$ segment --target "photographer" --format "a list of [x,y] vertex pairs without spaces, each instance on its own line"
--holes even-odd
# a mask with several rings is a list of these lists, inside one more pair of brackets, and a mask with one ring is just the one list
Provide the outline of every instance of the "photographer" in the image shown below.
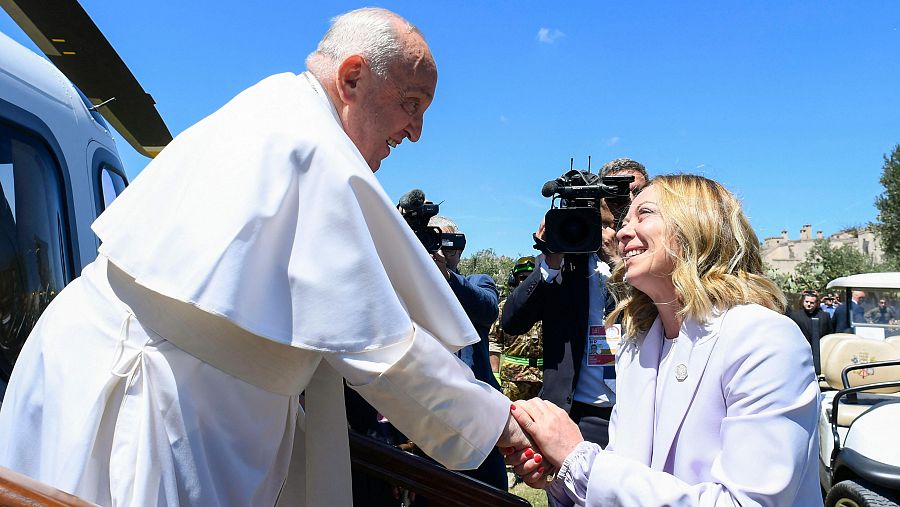
[[[470,368],[476,379],[501,392],[500,386],[492,372],[488,352],[488,331],[498,316],[499,294],[494,281],[488,274],[461,275],[457,270],[465,245],[465,237],[452,220],[438,215],[439,205],[426,200],[424,192],[419,189],[413,189],[402,196],[397,206],[400,212],[423,246],[430,254],[436,266],[458,300],[480,338],[479,342],[461,348],[455,355]],[[415,444],[385,420],[364,400],[348,389],[346,393],[346,409],[351,428],[360,433],[369,435],[392,444],[400,443],[415,450]],[[353,493],[359,504],[365,501],[367,505],[390,505],[397,494],[390,485],[378,480],[373,480],[366,474],[354,475]],[[507,492],[506,466],[500,452],[495,447],[478,469],[459,472]],[[430,305],[441,302],[436,298]]]
[[[526,333],[538,321],[542,322],[544,339],[543,358],[544,373],[541,397],[566,410],[587,440],[603,445],[607,444],[610,413],[615,402],[615,355],[619,340],[607,335],[604,320],[607,307],[611,304],[607,294],[606,282],[610,274],[610,266],[604,261],[613,262],[613,251],[604,251],[603,244],[609,249],[611,242],[598,242],[598,252],[561,254],[549,251],[544,240],[548,239],[543,221],[535,236],[539,247],[547,250],[543,259],[532,274],[513,291],[506,300],[500,323],[505,332],[514,335]],[[600,178],[595,174],[571,170],[558,180],[575,187],[599,186]],[[608,238],[614,236],[613,219],[608,207],[599,206],[601,216],[600,233]],[[586,231],[596,235],[597,231]],[[628,191],[626,181],[624,191]]]
[[[462,275],[457,270],[464,247],[464,238],[453,221],[443,216],[433,216],[428,223],[429,227],[440,229],[443,240],[441,248],[431,253],[436,265],[448,282],[481,339],[478,343],[466,346],[457,352],[457,356],[472,369],[476,379],[486,383],[501,392],[501,388],[493,374],[489,358],[488,332],[498,315],[499,294],[494,281],[489,275],[483,274]],[[507,491],[506,467],[501,454],[495,449],[477,470],[461,472],[502,490]],[[454,237],[455,241],[448,241],[446,237]]]
[[[602,166],[599,173],[601,178],[608,176],[624,175],[633,176],[634,180],[630,185],[630,192],[632,200],[647,183],[649,177],[644,165],[630,158],[618,158],[608,162]],[[627,202],[625,206],[627,209]]]

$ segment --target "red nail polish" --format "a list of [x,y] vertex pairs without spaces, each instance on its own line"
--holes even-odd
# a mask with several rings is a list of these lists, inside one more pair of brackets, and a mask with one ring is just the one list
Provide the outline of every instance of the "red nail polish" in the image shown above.
[[545,470],[544,467],[539,467],[537,470],[539,474],[543,474],[544,470]]
[[531,459],[534,454],[533,450],[530,448],[524,452],[524,455],[525,457]]
[[515,404],[511,404],[510,409],[512,410],[516,410],[516,408]]
[[542,461],[542,457],[540,454],[536,454],[535,453],[534,458],[535,463],[539,463]]

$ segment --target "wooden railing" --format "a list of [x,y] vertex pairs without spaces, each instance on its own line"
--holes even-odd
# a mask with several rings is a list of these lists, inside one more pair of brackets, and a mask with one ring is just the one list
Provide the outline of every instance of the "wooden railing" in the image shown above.
[[520,497],[495,488],[456,472],[448,470],[428,460],[411,454],[351,431],[350,438],[351,464],[355,471],[361,471],[395,485],[415,492],[417,496],[427,497],[429,506],[450,507],[530,507],[530,503]]
[[0,466],[0,506],[7,507],[35,507],[39,506],[56,507],[93,507],[94,505],[69,494],[56,489],[23,475]]
[[[409,490],[428,499],[429,505],[437,507],[530,507],[530,503],[519,497],[497,489],[458,473],[448,470],[425,459],[350,431],[351,462],[354,469],[373,476],[392,484]],[[0,507],[90,507],[94,505],[14,471],[0,467]]]

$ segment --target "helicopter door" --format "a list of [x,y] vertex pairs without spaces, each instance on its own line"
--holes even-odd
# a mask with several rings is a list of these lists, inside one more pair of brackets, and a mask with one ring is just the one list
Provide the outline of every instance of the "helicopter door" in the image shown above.
[[41,313],[55,296],[74,276],[71,252],[67,211],[60,166],[42,139],[25,130],[6,123],[0,123],[0,400],[4,392],[16,358],[24,342]]

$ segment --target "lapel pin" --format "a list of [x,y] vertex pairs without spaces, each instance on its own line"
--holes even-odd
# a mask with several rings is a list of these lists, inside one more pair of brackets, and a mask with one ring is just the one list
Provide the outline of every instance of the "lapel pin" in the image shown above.
[[686,364],[682,363],[676,366],[675,371],[675,377],[678,382],[683,382],[688,376],[688,370]]

